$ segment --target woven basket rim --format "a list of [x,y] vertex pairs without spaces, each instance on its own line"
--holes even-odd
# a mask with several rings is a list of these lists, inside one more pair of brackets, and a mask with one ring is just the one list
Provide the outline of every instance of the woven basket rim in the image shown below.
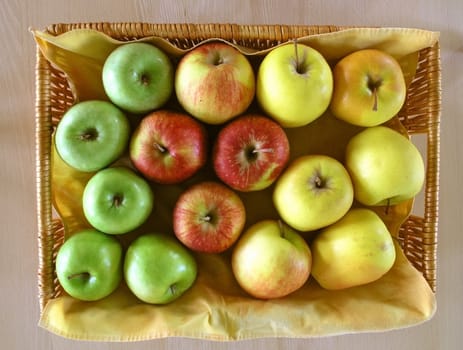
[[[409,259],[418,254],[418,258],[414,265],[422,272],[434,293],[436,289],[436,279],[439,179],[439,162],[441,99],[441,85],[440,46],[438,42],[432,47],[421,51],[421,58],[426,66],[423,78],[427,86],[427,111],[426,120],[405,117],[405,124],[410,133],[422,133],[427,135],[427,173],[425,195],[425,217],[409,216],[410,225],[404,228],[406,232],[402,244],[413,246],[418,242],[420,247],[418,252],[412,250],[408,256]],[[37,47],[36,59],[36,174],[39,259],[38,276],[39,298],[41,311],[57,292],[56,278],[53,269],[53,261],[57,248],[62,242],[57,241],[56,235],[63,230],[60,221],[53,218],[51,199],[51,179],[50,152],[52,125],[52,106],[50,86],[52,68]],[[104,22],[92,22],[88,23],[58,23],[47,26],[46,31],[54,35],[78,28],[97,29],[117,38],[126,37],[137,37],[157,34],[162,37],[186,40],[202,40],[205,36],[210,38],[217,37],[233,40],[262,40],[277,41],[300,36],[330,32],[353,28],[370,28],[372,27],[321,25],[267,25],[204,23],[160,23]]]

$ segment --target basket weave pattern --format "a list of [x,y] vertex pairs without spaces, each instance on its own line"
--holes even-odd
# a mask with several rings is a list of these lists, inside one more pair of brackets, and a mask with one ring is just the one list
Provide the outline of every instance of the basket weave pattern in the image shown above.
[[[426,161],[427,165],[424,206],[424,217],[411,215],[400,228],[399,241],[408,259],[423,275],[434,292],[436,288],[436,265],[439,175],[439,128],[441,101],[439,42],[432,47],[421,51],[416,75],[408,90],[406,102],[398,117],[411,134],[425,134],[427,139],[427,148]],[[62,292],[54,270],[54,263],[57,251],[64,241],[64,232],[63,223],[58,219],[53,218],[51,194],[51,137],[53,129],[65,111],[73,104],[74,100],[71,90],[64,74],[51,66],[37,48],[36,81],[36,167],[39,262],[38,273],[39,300],[41,311],[50,299],[57,298]],[[118,40],[131,40],[149,36],[157,36],[162,37],[182,49],[187,49],[208,38],[221,38],[236,44],[260,50],[268,48],[295,38],[310,35],[338,31],[349,27],[329,26],[244,25],[228,24],[156,24],[134,23],[79,23],[77,24],[56,24],[48,27],[47,31],[55,36],[73,29],[86,28],[99,30]]]

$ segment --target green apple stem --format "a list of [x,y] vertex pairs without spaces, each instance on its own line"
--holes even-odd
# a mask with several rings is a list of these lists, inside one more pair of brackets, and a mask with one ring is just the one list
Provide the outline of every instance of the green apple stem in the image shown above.
[[91,141],[96,139],[98,135],[97,131],[94,129],[88,129],[90,130],[86,130],[83,134],[80,135],[80,140],[85,141]]
[[82,272],[78,273],[72,274],[66,277],[68,278],[66,279],[70,280],[76,278],[81,278],[88,279],[90,277],[90,273],[86,272]]

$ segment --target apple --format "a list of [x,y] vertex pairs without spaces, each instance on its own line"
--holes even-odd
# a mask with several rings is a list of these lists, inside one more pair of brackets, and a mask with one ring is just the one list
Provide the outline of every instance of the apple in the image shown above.
[[246,213],[244,205],[240,197],[232,190],[221,183],[210,181],[204,181],[191,186],[182,193],[176,202],[173,212],[173,229],[176,236],[183,244],[192,250],[200,252],[213,253],[220,253],[226,250],[234,244],[244,228],[246,217]]
[[251,65],[246,56],[232,46],[223,42],[215,41],[205,43],[193,49],[180,59],[175,75],[175,90],[178,101],[188,113],[207,124],[221,124],[245,112],[253,100],[255,93],[255,75]]
[[309,231],[316,230],[329,225],[340,219],[350,208],[353,202],[353,187],[349,174],[341,162],[329,156],[320,154],[301,156],[295,159],[282,174],[276,182],[273,194],[273,202],[280,216],[287,224],[300,231]]
[[162,50],[151,44],[138,42],[134,42],[121,45],[109,54],[104,63],[102,73],[102,80],[104,89],[107,95],[112,102],[121,108],[132,113],[141,114],[160,108],[165,104],[173,93],[174,75],[174,68],[172,63],[167,55]]
[[101,170],[91,177],[84,189],[82,200],[84,214],[89,223],[98,230],[108,234],[124,234],[137,228],[143,224],[149,216],[153,207],[153,193],[147,182],[130,169],[125,167],[113,167]]
[[107,166],[119,158],[127,148],[130,131],[130,125],[124,113],[111,103],[106,101],[92,100],[80,102],[69,108],[63,116],[57,126],[55,136],[55,145],[58,153],[65,163],[74,168],[80,171],[87,172],[91,172],[99,170]]
[[352,53],[339,60],[333,70],[334,88],[330,108],[334,116],[349,123],[360,126],[369,127],[384,123],[396,115],[404,104],[406,96],[406,86],[404,76],[400,66],[396,59],[385,52],[374,49],[364,49]]
[[130,244],[127,250],[124,263],[124,277],[127,285],[137,298],[144,302],[154,304],[167,304],[177,299],[192,287],[196,279],[197,273],[197,265],[195,260],[188,250],[172,237],[165,234],[153,233],[141,235]]
[[418,149],[408,138],[397,131],[385,126],[378,126],[365,129],[351,138],[347,145],[345,153],[345,164],[351,176],[354,187],[354,195],[356,200],[365,205],[372,206],[385,206],[394,205],[416,196],[422,188],[425,180],[425,169],[423,159]]
[[281,298],[301,288],[306,282],[310,275],[312,258],[310,248],[301,235],[280,221],[272,220],[262,220],[249,227],[243,234],[233,250],[231,263],[233,273],[239,285],[248,293],[254,297],[264,299]]
[[202,124],[190,116],[184,113],[166,110],[158,110],[144,117],[133,133],[130,142],[130,157],[133,164],[147,179],[164,184],[172,184],[179,183],[191,177],[207,162],[207,133]]
[[224,183],[236,190],[245,192],[261,190],[270,186],[280,174],[288,162],[290,150],[288,139],[285,132],[279,124],[268,118],[257,114],[247,114],[231,121],[221,129],[215,141],[213,153],[213,166],[216,174]]
[[311,47],[296,43],[277,46],[265,56],[259,67],[257,75],[256,96],[258,102],[262,109],[284,127],[298,127],[306,125],[318,118],[326,111],[329,105],[333,89],[333,80],[331,68],[321,54]]
[[95,301],[103,298],[111,294],[119,285],[123,276],[123,252],[121,244],[113,237],[105,234],[94,229],[87,229],[75,233],[65,241],[58,251],[56,259],[56,271],[57,277],[62,287],[69,295],[77,299],[85,301]]
[[391,235],[386,226],[378,215],[370,209],[358,208],[349,211],[342,219],[330,226],[323,229],[314,239],[310,247],[313,255],[312,275],[323,288],[331,290],[337,290],[366,284],[377,280],[390,270],[394,263],[396,255],[394,244]]

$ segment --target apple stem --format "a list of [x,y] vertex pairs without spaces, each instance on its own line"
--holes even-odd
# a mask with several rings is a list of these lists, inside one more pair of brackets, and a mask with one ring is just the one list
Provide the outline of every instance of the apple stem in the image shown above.
[[254,149],[253,149],[251,153],[255,154],[258,153],[262,152],[263,153],[273,153],[274,150],[271,148],[264,148],[258,149],[260,148],[256,148]]
[[377,111],[378,107],[378,102],[377,89],[378,89],[375,85],[373,88],[374,103],[373,106],[373,111]]
[[293,40],[294,42],[295,53],[296,61],[296,71],[299,73],[301,73],[302,68],[299,60],[298,47],[298,43],[297,38]]
[[389,214],[390,202],[390,198],[388,198],[387,201],[385,210],[385,214],[387,215]]
[[156,142],[155,144],[154,142],[155,149],[156,147],[158,151],[159,150],[161,153],[165,153],[167,150],[167,148]]
[[123,198],[121,195],[115,195],[113,198],[113,203],[115,207],[119,207],[122,204]]
[[280,232],[280,236],[284,238],[285,236],[285,231],[283,222],[280,220],[278,220],[278,223]]
[[213,219],[212,218],[210,215],[205,215],[207,216],[202,217],[202,221],[209,222]]
[[70,280],[74,278],[88,278],[90,277],[90,273],[86,272],[80,272],[82,273],[77,273],[67,276],[67,279]]
[[176,293],[177,288],[176,284],[173,284],[169,286],[169,289],[172,295],[175,295]]

